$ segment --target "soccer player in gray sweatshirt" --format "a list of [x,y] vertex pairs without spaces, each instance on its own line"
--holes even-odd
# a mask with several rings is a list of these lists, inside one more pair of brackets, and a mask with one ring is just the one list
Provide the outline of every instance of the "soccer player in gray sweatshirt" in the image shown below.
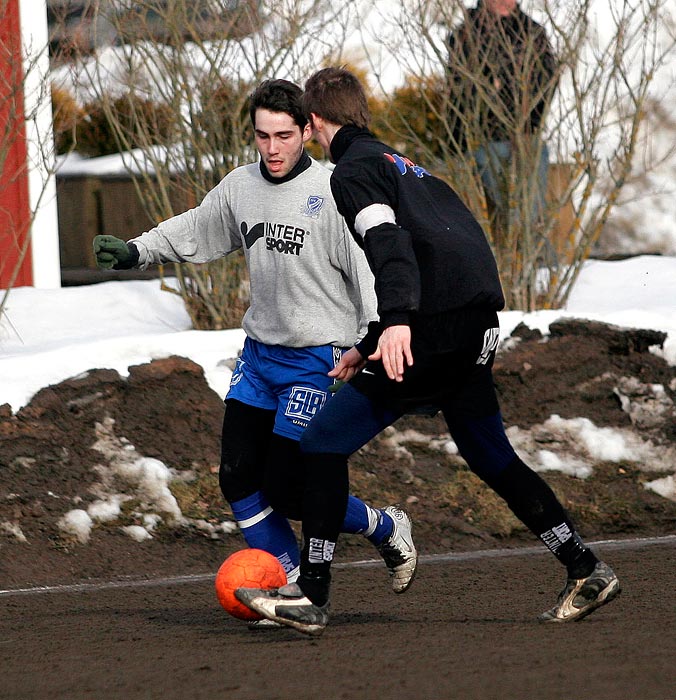
[[[110,269],[146,268],[150,265],[172,262],[206,263],[242,248],[248,265],[250,281],[250,305],[241,322],[247,337],[225,398],[219,484],[248,545],[271,552],[281,561],[291,582],[298,576],[300,557],[298,544],[288,519],[302,519],[301,507],[305,484],[298,444],[306,425],[331,397],[329,372],[338,364],[342,355],[366,333],[368,322],[377,319],[374,281],[365,258],[337,210],[330,188],[330,171],[307,154],[303,146],[312,135],[301,107],[301,88],[285,80],[267,80],[250,96],[250,115],[261,161],[233,169],[195,208],[167,220],[128,243],[109,235],[94,237],[94,250],[98,267]],[[349,494],[342,532],[361,533],[377,547],[390,573],[394,593],[404,593],[413,581],[418,560],[408,515],[395,505],[378,510]]]

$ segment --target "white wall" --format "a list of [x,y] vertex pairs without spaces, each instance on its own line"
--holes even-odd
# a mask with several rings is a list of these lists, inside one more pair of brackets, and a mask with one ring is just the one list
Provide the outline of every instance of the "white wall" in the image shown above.
[[48,75],[49,68],[47,15],[46,0],[19,0],[25,79],[24,101],[25,105],[29,175],[29,195],[30,209],[34,216],[31,233],[33,283],[36,288],[56,288],[61,286],[58,222],[54,170],[54,152],[52,128],[52,114]]

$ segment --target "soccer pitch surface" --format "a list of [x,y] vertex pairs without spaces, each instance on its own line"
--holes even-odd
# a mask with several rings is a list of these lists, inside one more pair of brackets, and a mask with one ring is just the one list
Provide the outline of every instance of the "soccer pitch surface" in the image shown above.
[[601,700],[676,700],[676,536],[666,538],[605,543],[599,549],[621,579],[623,595],[584,620],[566,625],[545,625],[535,621],[538,614],[552,605],[564,583],[563,569],[541,548],[490,551],[422,558],[416,581],[406,595],[393,595],[383,564],[340,564],[334,571],[331,621],[322,638],[308,638],[290,630],[249,631],[244,623],[229,617],[217,604],[211,576],[198,576],[152,581],[64,586],[51,589],[0,592],[0,698],[15,700],[103,700],[112,699],[210,700],[412,699],[568,700],[579,697]]

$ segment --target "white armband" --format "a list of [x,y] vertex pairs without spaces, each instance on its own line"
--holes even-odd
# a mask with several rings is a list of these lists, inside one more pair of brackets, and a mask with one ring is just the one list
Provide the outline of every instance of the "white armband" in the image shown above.
[[393,210],[390,206],[381,203],[377,203],[368,206],[360,211],[355,218],[355,231],[363,238],[368,230],[384,223],[396,223],[395,215]]

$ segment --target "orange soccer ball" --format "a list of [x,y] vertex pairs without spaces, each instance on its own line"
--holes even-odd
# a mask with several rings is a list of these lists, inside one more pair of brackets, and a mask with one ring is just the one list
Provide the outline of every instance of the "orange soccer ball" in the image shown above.
[[273,555],[263,550],[252,548],[236,551],[224,561],[217,573],[215,581],[216,594],[221,605],[230,615],[243,620],[259,620],[262,616],[251,610],[237,600],[233,592],[238,588],[261,588],[265,589],[281,587],[287,583],[286,574],[279,560]]

